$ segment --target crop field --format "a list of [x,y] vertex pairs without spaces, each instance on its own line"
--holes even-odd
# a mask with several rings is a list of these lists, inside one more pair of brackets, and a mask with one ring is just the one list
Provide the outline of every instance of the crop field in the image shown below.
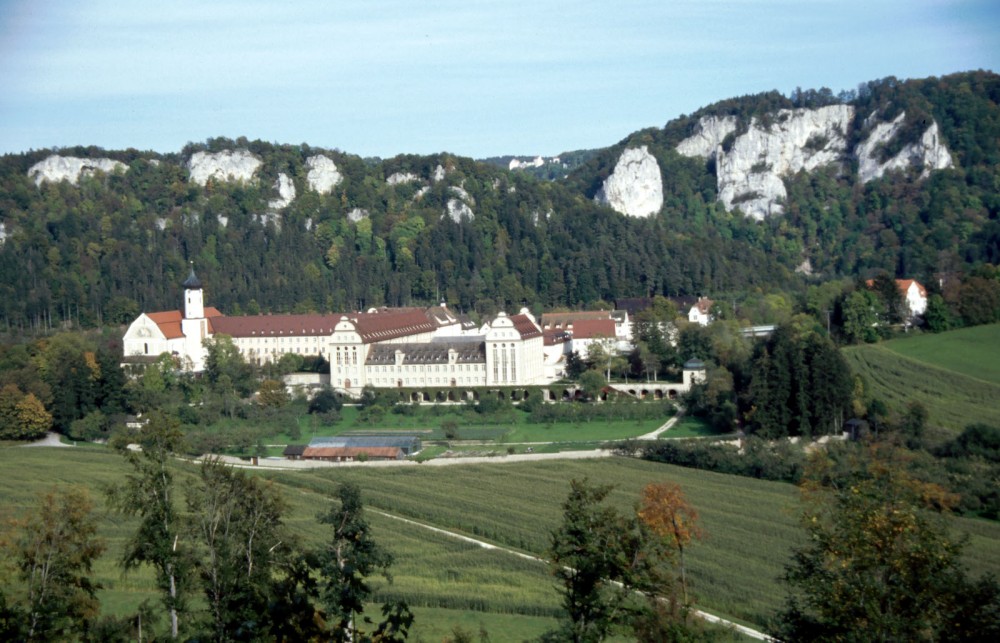
[[[546,564],[495,549],[487,549],[426,528],[431,527],[459,533],[531,555],[544,556],[551,530],[558,524],[570,479],[587,477],[592,483],[617,485],[610,501],[623,509],[632,507],[645,483],[677,481],[700,514],[706,538],[689,549],[689,577],[702,609],[750,624],[762,624],[781,604],[784,593],[778,579],[791,548],[802,541],[796,522],[797,494],[793,486],[620,458],[598,460],[391,468],[344,467],[305,472],[258,472],[275,481],[287,502],[286,527],[310,546],[321,543],[325,529],[314,520],[342,481],[359,483],[376,538],[394,553],[393,584],[376,583],[380,599],[390,596],[406,598],[418,615],[415,639],[438,640],[455,624],[475,633],[481,623],[498,641],[497,632],[516,633],[515,641],[536,636],[553,625],[560,598]],[[108,612],[131,610],[144,599],[158,602],[150,575],[143,570],[123,577],[115,563],[134,524],[106,512],[102,490],[127,472],[121,457],[101,448],[0,448],[0,518],[10,518],[32,504],[37,493],[55,484],[79,484],[90,489],[101,516],[101,533],[110,547],[94,571],[105,588],[100,595]],[[956,527],[970,534],[969,557],[977,571],[1000,573],[1000,524],[957,518]],[[193,477],[194,465],[177,464],[178,480],[182,490]]]
[[931,425],[958,431],[972,423],[984,423],[1000,426],[1000,339],[1000,326],[993,325],[934,335],[925,335],[877,344],[844,348],[843,353],[853,371],[866,379],[872,395],[885,401],[892,408],[903,409],[910,400],[919,401],[927,408]]

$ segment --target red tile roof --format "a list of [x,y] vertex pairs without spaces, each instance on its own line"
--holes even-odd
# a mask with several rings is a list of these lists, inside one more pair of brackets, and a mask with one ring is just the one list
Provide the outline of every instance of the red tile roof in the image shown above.
[[567,330],[572,333],[574,339],[611,338],[616,337],[614,320],[610,319],[582,319],[574,322],[572,327]]
[[515,329],[520,335],[522,339],[528,339],[541,336],[543,331],[525,314],[518,314],[510,317]]
[[610,319],[611,311],[579,311],[575,312],[566,312],[544,313],[541,319],[543,328],[548,329],[561,328],[565,328],[570,324],[574,324],[579,321],[584,320]]
[[357,458],[364,454],[368,457],[388,459],[399,459],[402,455],[402,450],[398,447],[315,447],[309,446],[304,449],[301,458],[306,459],[345,458]]
[[428,317],[424,310],[418,309],[403,309],[396,311],[389,309],[381,312],[369,313],[360,313],[347,316],[354,324],[364,343],[374,343],[418,334],[434,332],[437,326]]
[[224,317],[213,321],[214,332],[229,335],[233,337],[284,336],[323,336],[332,334],[336,324],[341,318],[340,314],[287,314],[283,315],[265,315],[230,317]]
[[172,339],[182,337],[183,335],[181,328],[182,312],[177,310],[152,313],[147,313],[147,315],[158,327],[167,339]]

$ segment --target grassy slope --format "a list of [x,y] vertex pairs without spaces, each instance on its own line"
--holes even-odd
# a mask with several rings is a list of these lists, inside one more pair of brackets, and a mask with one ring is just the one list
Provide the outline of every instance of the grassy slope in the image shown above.
[[920,401],[928,410],[930,424],[958,431],[971,423],[980,422],[1000,426],[1000,324],[949,332],[938,335],[923,335],[876,344],[844,348],[843,352],[853,370],[865,377],[874,397],[881,398],[894,408],[901,409],[911,400]]
[[[271,474],[289,502],[288,527],[309,543],[319,543],[324,532],[314,519],[340,482],[352,480],[360,484],[376,537],[395,552],[394,584],[380,591],[404,596],[430,620],[416,633],[436,638],[453,623],[472,624],[482,622],[493,634],[510,631],[512,614],[525,617],[513,620],[526,628],[516,639],[532,637],[553,623],[559,599],[545,565],[472,545],[382,516],[382,512],[457,531],[535,554],[544,554],[549,532],[558,522],[569,479],[587,477],[593,482],[617,484],[612,500],[623,508],[633,505],[643,484],[670,479],[681,484],[700,513],[707,538],[690,549],[689,573],[703,608],[760,625],[780,604],[784,592],[777,580],[791,547],[802,539],[796,524],[796,493],[792,486],[616,458],[609,460],[382,469],[346,468],[310,473]],[[32,504],[34,495],[54,483],[78,483],[91,489],[99,506],[104,506],[100,490],[126,472],[119,456],[95,449],[8,449],[0,449],[0,511],[5,518]],[[133,607],[144,598],[157,599],[149,574],[141,572],[122,578],[114,563],[133,525],[114,516],[104,515],[100,529],[110,548],[94,572],[109,589],[101,596],[110,612]],[[958,528],[971,534],[970,555],[976,570],[1000,572],[1000,524],[957,519]],[[185,486],[193,468],[180,466],[179,483]]]
[[1000,386],[1000,324],[993,324],[962,329],[940,334],[926,334],[885,342],[885,347],[899,354],[921,362],[959,373]]

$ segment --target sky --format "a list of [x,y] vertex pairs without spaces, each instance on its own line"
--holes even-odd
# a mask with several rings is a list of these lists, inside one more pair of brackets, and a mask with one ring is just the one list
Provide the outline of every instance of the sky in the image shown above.
[[286,0],[172,1],[72,0],[0,0],[0,153],[79,145],[176,152],[186,144],[220,136],[322,147],[370,157],[447,152],[477,158],[506,155],[543,155],[612,145],[638,129],[657,126],[722,99],[776,89],[786,95],[796,88],[855,89],[859,83],[888,76],[920,78],[976,69],[1000,70],[1000,3],[996,0],[517,0]]

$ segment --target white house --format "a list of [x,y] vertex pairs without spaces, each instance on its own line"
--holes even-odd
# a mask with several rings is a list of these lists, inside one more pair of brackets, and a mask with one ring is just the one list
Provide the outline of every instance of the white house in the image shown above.
[[703,326],[707,326],[711,323],[712,319],[710,312],[714,301],[705,297],[699,297],[689,310],[688,317],[689,322],[693,323],[697,323]]
[[927,292],[924,286],[915,280],[911,279],[897,279],[896,283],[902,294],[908,306],[911,319],[915,317],[924,315],[927,308],[928,297]]

